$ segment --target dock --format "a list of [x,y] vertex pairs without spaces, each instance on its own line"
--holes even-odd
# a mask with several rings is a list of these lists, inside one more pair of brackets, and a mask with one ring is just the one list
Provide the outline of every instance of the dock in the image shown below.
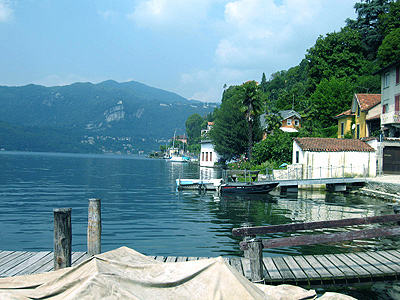
[[[327,284],[370,283],[375,282],[400,279],[400,250],[389,250],[387,251],[361,252],[354,253],[295,256],[263,257],[263,265],[264,283],[269,284],[292,284],[302,286],[311,286]],[[0,277],[8,277],[49,272],[53,270],[53,252],[0,251]],[[225,261],[247,278],[251,276],[249,259],[241,257],[223,257]],[[165,262],[181,262],[209,258],[203,257],[149,256],[158,261]],[[72,266],[76,265],[90,257],[86,252],[72,252]]]

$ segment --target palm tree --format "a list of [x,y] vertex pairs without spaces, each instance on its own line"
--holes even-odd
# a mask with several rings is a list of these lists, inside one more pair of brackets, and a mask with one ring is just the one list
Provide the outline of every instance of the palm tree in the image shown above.
[[248,157],[251,162],[252,156],[253,134],[253,126],[257,116],[261,113],[263,109],[262,92],[258,85],[256,81],[248,81],[242,85],[242,90],[239,96],[238,100],[241,105],[241,111],[245,113],[246,121],[248,125]]

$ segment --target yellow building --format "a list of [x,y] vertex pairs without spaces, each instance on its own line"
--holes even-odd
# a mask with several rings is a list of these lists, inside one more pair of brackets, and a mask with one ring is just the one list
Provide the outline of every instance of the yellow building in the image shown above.
[[344,112],[334,117],[334,118],[338,120],[338,138],[344,138],[348,132],[352,132],[352,137],[358,139],[371,136],[380,130],[381,94],[354,94],[351,109]]
[[351,132],[351,128],[353,119],[354,119],[354,113],[353,115],[350,108],[349,110],[345,111],[333,118],[338,120],[338,138],[344,138],[348,132]]

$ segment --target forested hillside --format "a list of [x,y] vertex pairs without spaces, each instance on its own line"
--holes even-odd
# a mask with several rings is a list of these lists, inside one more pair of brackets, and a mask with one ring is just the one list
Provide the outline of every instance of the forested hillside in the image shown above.
[[188,116],[194,113],[204,115],[213,110],[216,105],[212,105],[197,101],[190,101],[176,94],[147,86],[137,82],[118,83],[114,81],[106,81],[98,84],[84,83],[76,83],[68,86],[46,87],[34,85],[30,85],[19,87],[10,87],[0,86],[0,149],[32,151],[107,152],[137,153],[137,151],[157,150],[159,146],[172,137],[175,131],[179,134],[185,134],[185,122]]

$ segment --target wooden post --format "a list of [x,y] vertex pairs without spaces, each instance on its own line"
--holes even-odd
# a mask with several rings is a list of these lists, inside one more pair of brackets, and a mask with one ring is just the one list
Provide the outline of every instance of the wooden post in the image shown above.
[[89,199],[88,218],[87,241],[87,254],[92,255],[101,254],[101,199],[97,199],[91,198],[93,199]]
[[251,279],[254,282],[259,282],[263,280],[263,269],[262,248],[263,248],[262,241],[263,240],[255,238],[253,239],[248,241],[248,245],[249,251],[248,249],[250,263]]
[[[254,223],[249,222],[245,222],[241,224],[241,227],[244,228],[249,227],[253,227],[254,225]],[[243,241],[246,242],[256,237],[255,235],[252,235],[248,236],[244,236]],[[245,258],[249,258],[248,254],[248,250],[244,250],[244,256]]]
[[56,270],[71,266],[71,254],[72,238],[71,215],[71,208],[62,208],[53,210],[54,216],[54,270]]

